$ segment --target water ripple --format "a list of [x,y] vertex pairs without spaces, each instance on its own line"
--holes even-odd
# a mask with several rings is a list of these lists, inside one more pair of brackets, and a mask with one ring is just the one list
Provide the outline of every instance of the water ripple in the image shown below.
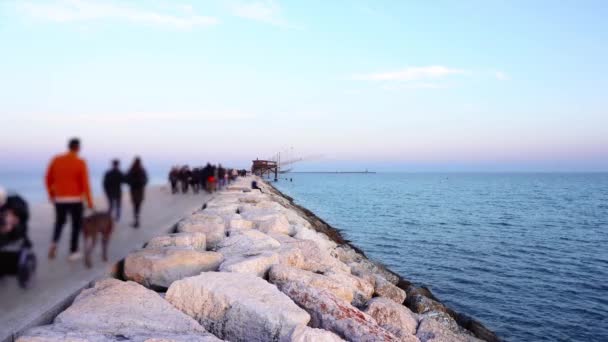
[[383,262],[404,276],[420,284],[428,284],[435,294],[451,306],[476,317],[508,341],[608,341],[608,209],[608,174],[400,174],[348,175],[293,174],[293,182],[279,183],[279,188],[334,226],[342,229],[344,234],[371,257]]

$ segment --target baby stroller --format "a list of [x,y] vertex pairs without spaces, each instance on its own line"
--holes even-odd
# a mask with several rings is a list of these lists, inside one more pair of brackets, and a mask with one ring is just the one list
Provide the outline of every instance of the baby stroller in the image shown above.
[[12,195],[6,196],[4,191],[0,187],[0,277],[8,275],[16,276],[20,287],[27,288],[34,273],[36,268],[36,257],[32,249],[32,244],[27,235],[27,225],[29,217],[29,212],[27,204],[19,195]]

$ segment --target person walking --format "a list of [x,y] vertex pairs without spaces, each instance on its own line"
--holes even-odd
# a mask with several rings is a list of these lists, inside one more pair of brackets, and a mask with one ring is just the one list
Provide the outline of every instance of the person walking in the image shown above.
[[57,156],[52,159],[47,169],[45,179],[46,187],[49,199],[54,204],[55,210],[55,221],[53,238],[48,255],[49,259],[54,259],[56,255],[57,246],[68,215],[70,216],[72,225],[69,260],[74,261],[79,259],[83,256],[79,251],[79,240],[82,222],[83,210],[83,199],[86,203],[89,209],[93,209],[94,207],[90,189],[88,172],[86,162],[78,156],[80,149],[80,141],[76,138],[72,138],[68,144],[69,152]]
[[132,224],[132,228],[138,228],[140,223],[140,212],[142,203],[144,199],[144,190],[148,180],[147,174],[143,166],[140,158],[136,157],[133,163],[126,176],[126,181],[130,188],[131,201],[132,201],[134,217],[134,221]]
[[177,166],[175,166],[170,170],[168,178],[171,186],[171,190],[172,194],[176,194],[178,191],[179,171]]
[[103,187],[106,194],[107,199],[108,203],[108,210],[109,214],[113,217],[115,221],[119,221],[121,213],[121,208],[122,190],[121,186],[124,181],[124,176],[119,167],[120,164],[118,159],[114,159],[112,162],[112,168],[105,173],[103,181]]

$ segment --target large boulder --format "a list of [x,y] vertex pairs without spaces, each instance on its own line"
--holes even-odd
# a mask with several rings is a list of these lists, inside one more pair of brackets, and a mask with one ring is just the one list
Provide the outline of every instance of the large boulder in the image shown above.
[[217,251],[228,257],[243,255],[245,256],[250,255],[256,255],[262,252],[276,249],[280,247],[280,243],[276,240],[265,234],[256,230],[243,230],[234,232],[227,238],[219,243],[217,247]]
[[264,278],[272,265],[279,263],[279,255],[275,252],[270,251],[266,252],[263,252],[258,255],[252,256],[238,256],[226,260],[220,265],[219,270],[223,272],[246,273],[255,275]]
[[407,295],[405,303],[412,311],[419,314],[423,314],[429,312],[446,312],[449,310],[443,304],[437,301],[426,296],[427,293],[431,295],[426,289],[422,288],[417,288],[413,286],[407,287]]
[[93,330],[67,326],[62,324],[53,324],[33,328],[28,330],[23,334],[17,338],[17,342],[121,342],[125,341],[134,342],[220,342],[221,340],[211,334],[198,332],[186,333],[145,332],[120,334],[111,332],[101,332]]
[[248,229],[252,229],[254,226],[254,222],[252,221],[243,219],[241,215],[237,214],[235,214],[230,217],[226,219],[226,227],[229,233],[230,234],[235,231]]
[[188,334],[205,334],[204,328],[192,318],[184,314],[163,299],[156,293],[134,282],[125,282],[114,279],[106,279],[96,283],[94,287],[83,291],[78,295],[73,304],[55,318],[53,323],[81,330],[90,330],[105,334],[109,334],[129,336],[134,335],[161,333]]
[[337,244],[329,239],[327,236],[311,229],[301,226],[296,226],[295,228],[296,232],[294,236],[295,238],[302,239],[310,240],[316,243],[321,250],[329,252],[337,246]]
[[159,248],[151,249],[147,248],[129,254],[125,260],[124,269],[124,273],[125,279],[134,281],[152,289],[166,289],[176,280],[196,275],[206,271],[214,271],[218,269],[223,260],[223,256],[219,253],[215,252],[207,252],[184,248]]
[[240,203],[255,204],[263,201],[267,201],[268,197],[265,195],[257,193],[250,193],[240,197],[238,200]]
[[191,248],[196,250],[200,250],[204,251],[206,248],[206,237],[204,233],[196,232],[191,233],[178,233],[155,237],[148,242],[145,247],[150,248],[178,247]]
[[406,297],[406,292],[385,279],[384,277],[378,274],[375,274],[362,267],[358,264],[351,264],[351,273],[373,284],[374,288],[374,295],[382,297],[388,298],[399,304],[401,304],[405,301]]
[[400,280],[399,276],[386,269],[387,268],[375,262],[371,261],[348,245],[340,245],[331,251],[332,255],[344,263],[352,267],[359,267],[371,273],[380,275],[395,286]]
[[335,334],[329,331],[321,329],[313,328],[306,326],[301,325],[296,327],[292,333],[289,341],[292,342],[344,342],[344,340]]
[[206,234],[206,239],[207,247],[211,249],[215,248],[219,242],[223,240],[226,234],[224,220],[221,216],[212,214],[200,213],[186,218],[178,222],[177,227],[178,232],[186,232],[190,233],[195,232],[200,232]]
[[353,302],[354,296],[353,288],[345,285],[335,280],[323,275],[283,265],[274,265],[270,268],[269,275],[269,281],[280,288],[287,284],[295,284],[296,286],[307,287],[311,287],[317,289],[322,289],[349,303]]
[[315,272],[323,272],[329,270],[333,270],[348,273],[350,272],[350,267],[331,256],[328,252],[321,250],[315,242],[311,240],[305,240],[293,238],[282,234],[269,234],[282,244],[279,250],[281,260],[281,264],[287,265],[298,268]]
[[308,324],[310,317],[307,313],[296,305],[273,285],[256,276],[248,274],[217,272],[206,272],[198,276],[187,278],[174,282],[168,290],[165,298],[175,307],[195,319],[211,332],[220,338],[232,341],[275,341],[288,339],[293,329],[300,325]]
[[385,279],[384,277],[379,275],[374,275],[374,291],[377,296],[388,298],[398,304],[403,304],[406,298],[406,292]]
[[402,340],[417,341],[417,339],[413,336],[416,332],[418,321],[417,316],[404,306],[396,303],[388,298],[377,297],[370,300],[364,312],[374,318],[379,325]]
[[295,210],[286,210],[285,209],[284,214],[290,223],[291,224],[295,226],[299,226],[311,229],[312,227],[308,221],[297,213]]
[[446,313],[442,312],[428,312],[420,316],[420,322],[417,329],[416,335],[421,342],[480,342],[483,341],[475,337],[469,332],[459,326],[453,318]]
[[374,287],[372,284],[365,280],[352,275],[352,274],[334,270],[330,269],[322,273],[325,276],[339,284],[350,289],[353,294],[353,299],[352,304],[358,307],[362,307],[369,300],[370,300],[374,292]]
[[271,217],[257,222],[257,229],[267,234],[273,233],[277,234],[281,234],[290,235],[291,231],[290,228],[290,224],[283,214],[279,215],[272,215]]
[[328,291],[306,286],[293,282],[289,282],[279,285],[279,288],[293,300],[297,304],[308,312],[311,316],[311,327],[329,330],[337,334],[344,339],[352,341],[398,341],[397,337],[393,335],[378,325],[374,319]]

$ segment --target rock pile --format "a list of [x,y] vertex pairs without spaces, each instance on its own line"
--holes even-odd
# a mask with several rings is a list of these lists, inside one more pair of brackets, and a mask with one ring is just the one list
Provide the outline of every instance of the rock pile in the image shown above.
[[128,255],[124,264],[124,280],[106,279],[83,291],[69,308],[57,316],[52,324],[31,329],[19,338],[20,342],[83,341],[294,341],[478,341],[473,334],[459,326],[453,316],[439,303],[402,284],[399,277],[331,235],[323,223],[258,179],[262,191],[248,189],[250,178],[243,178],[225,192],[219,193],[199,211],[176,224],[176,233],[154,238],[141,249]]

